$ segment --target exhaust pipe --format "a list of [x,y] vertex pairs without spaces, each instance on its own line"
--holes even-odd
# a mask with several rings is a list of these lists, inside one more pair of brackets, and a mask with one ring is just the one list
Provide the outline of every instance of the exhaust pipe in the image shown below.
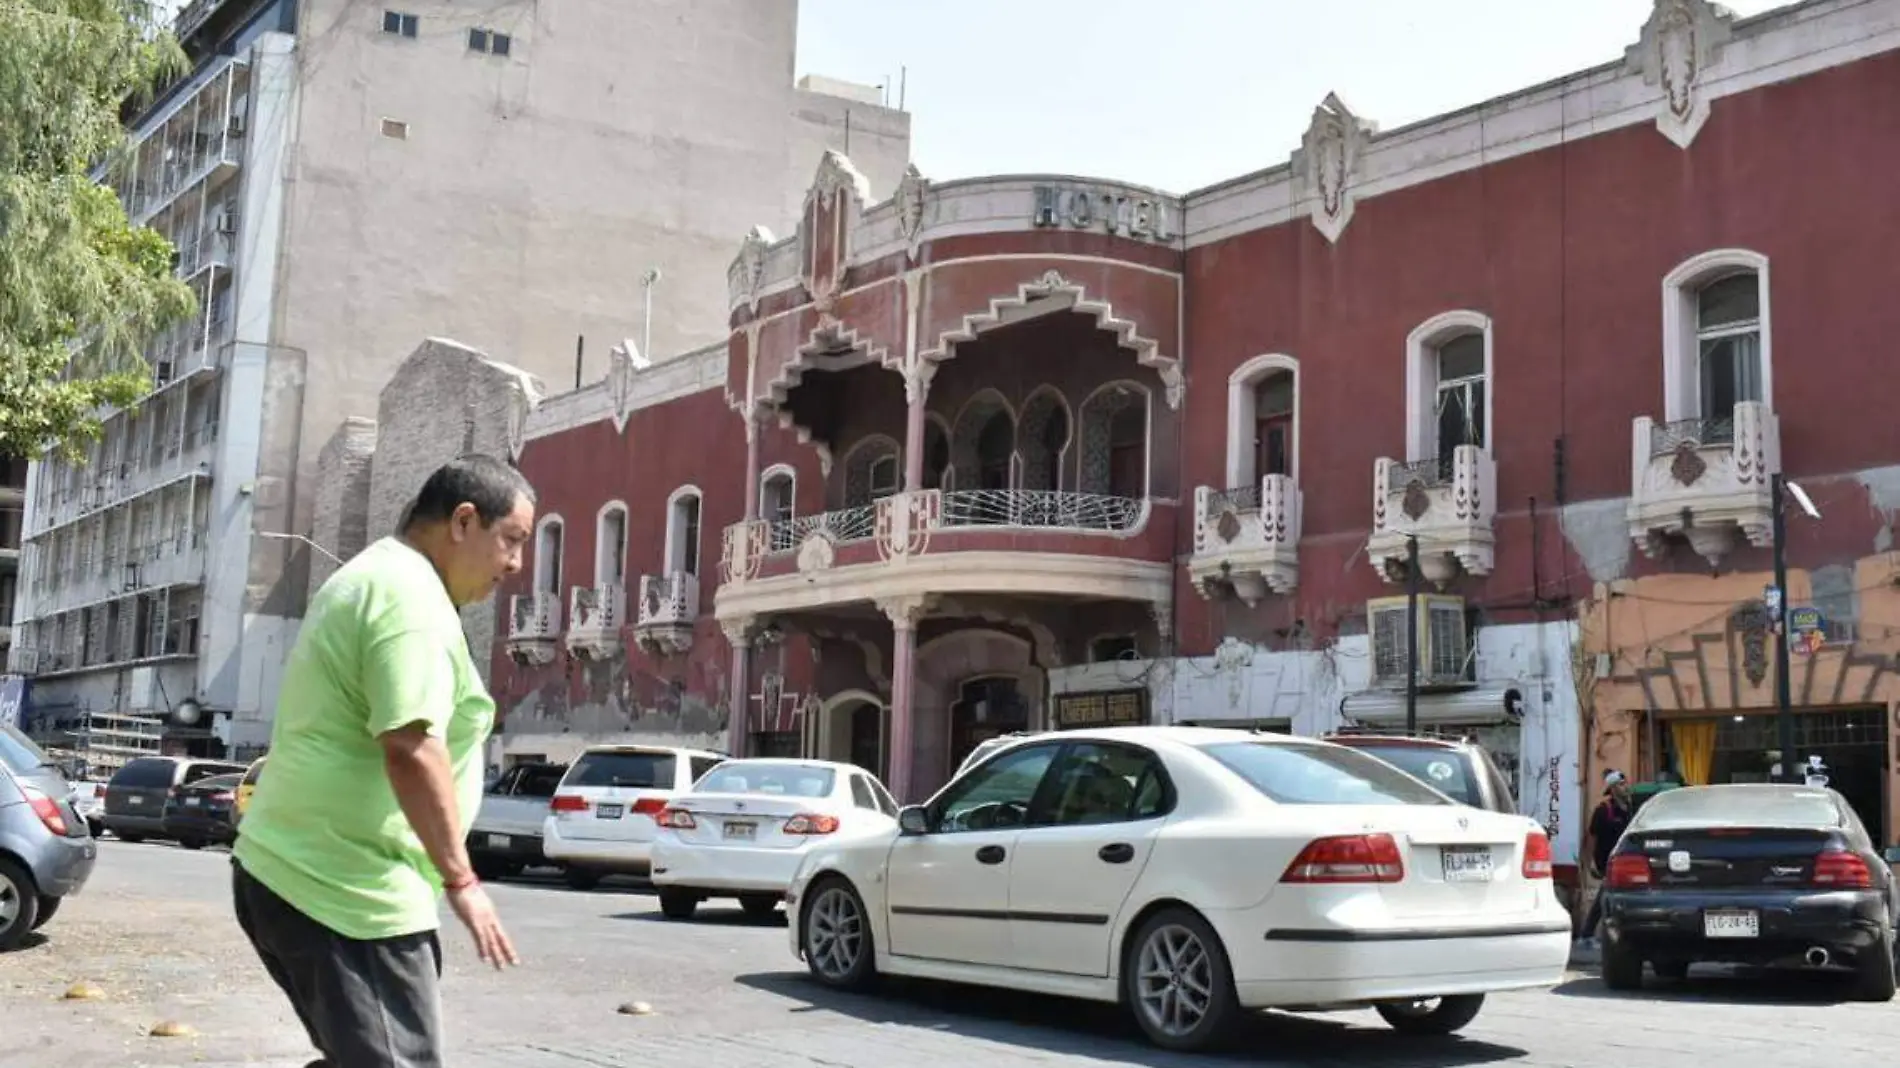
[[1804,959],[1807,965],[1818,968],[1826,966],[1830,961],[1830,954],[1828,950],[1822,947],[1816,946],[1808,949],[1804,955]]

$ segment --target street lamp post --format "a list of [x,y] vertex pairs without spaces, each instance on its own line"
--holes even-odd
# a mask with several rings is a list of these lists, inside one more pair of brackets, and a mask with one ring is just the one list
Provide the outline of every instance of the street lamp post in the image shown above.
[[1407,534],[1407,665],[1406,708],[1406,732],[1408,736],[1417,734],[1417,708],[1419,663],[1418,620],[1420,568],[1418,537],[1414,534]]
[[254,534],[260,538],[298,542],[307,546],[314,551],[340,565],[345,562],[337,554],[306,536],[294,533],[265,531],[258,531]]
[[1791,663],[1786,553],[1786,500],[1791,495],[1810,519],[1820,520],[1820,512],[1799,485],[1788,481],[1778,472],[1771,476],[1770,494],[1774,598],[1770,615],[1776,638],[1776,688],[1778,741],[1781,751],[1782,779],[1787,782],[1805,781],[1796,767],[1795,734],[1791,692]]

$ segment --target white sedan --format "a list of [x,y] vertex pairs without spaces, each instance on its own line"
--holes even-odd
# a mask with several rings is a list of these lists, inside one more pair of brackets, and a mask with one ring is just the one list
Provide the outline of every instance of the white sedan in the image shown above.
[[674,919],[691,919],[701,901],[713,897],[736,897],[747,913],[763,917],[775,912],[800,864],[815,845],[869,836],[883,842],[895,835],[898,806],[875,776],[854,765],[814,760],[746,759],[725,762],[701,778],[690,791],[676,796],[658,818],[659,830],[652,847],[652,877],[664,916]]
[[1487,992],[1553,986],[1564,978],[1571,922],[1552,889],[1550,842],[1533,820],[1464,807],[1373,757],[1319,740],[1198,728],[1145,727],[1074,731],[1032,737],[1003,748],[960,775],[926,804],[902,809],[897,830],[813,851],[786,894],[792,947],[822,984],[863,987],[880,972],[1126,1003],[1151,1041],[1170,1049],[1195,1050],[1217,1044],[1244,1010],[1374,1008],[1397,1030],[1438,1035],[1456,1031],[1474,1019]]

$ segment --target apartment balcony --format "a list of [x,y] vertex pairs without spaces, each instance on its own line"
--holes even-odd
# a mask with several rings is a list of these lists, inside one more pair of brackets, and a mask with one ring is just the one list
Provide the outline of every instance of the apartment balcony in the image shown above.
[[1371,563],[1388,582],[1404,582],[1410,539],[1417,540],[1422,578],[1442,586],[1460,573],[1483,577],[1491,572],[1494,560],[1496,499],[1496,466],[1488,451],[1472,445],[1458,446],[1448,461],[1437,458],[1405,463],[1383,457],[1374,463],[1373,527],[1367,550]]
[[641,576],[635,627],[635,643],[653,655],[679,655],[691,647],[695,626],[700,614],[700,593],[698,576],[683,572]]
[[575,587],[570,591],[569,625],[565,638],[570,655],[582,660],[607,660],[619,656],[622,650],[621,630],[625,617],[626,590],[619,583],[588,587]]
[[1647,416],[1636,417],[1632,430],[1632,491],[1627,513],[1631,538],[1650,557],[1660,556],[1671,537],[1684,536],[1697,554],[1716,567],[1734,545],[1738,534],[1752,546],[1768,548],[1772,543],[1771,477],[1780,471],[1778,416],[1760,402],[1737,403],[1729,418],[1658,422]]
[[1224,490],[1201,487],[1196,490],[1194,544],[1188,572],[1198,591],[1205,597],[1226,585],[1250,608],[1270,592],[1284,596],[1298,585],[1298,547],[1301,536],[1302,497],[1298,485],[1289,475],[1266,475],[1259,484]]
[[558,594],[550,591],[537,591],[511,597],[507,645],[508,655],[518,663],[537,666],[553,663],[558,653],[561,628],[561,606]]
[[205,579],[208,533],[202,530],[179,530],[166,536],[143,541],[122,551],[114,548],[84,563],[59,570],[54,577],[55,581],[24,597],[30,617],[39,619],[85,608],[143,591],[199,586]]

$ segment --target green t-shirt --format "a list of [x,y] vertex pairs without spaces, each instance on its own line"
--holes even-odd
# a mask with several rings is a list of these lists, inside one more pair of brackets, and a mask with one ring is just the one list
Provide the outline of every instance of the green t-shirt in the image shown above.
[[465,835],[481,801],[483,748],[493,726],[494,707],[471,658],[459,615],[429,560],[398,538],[384,538],[338,569],[313,598],[281,681],[269,757],[233,850],[246,872],[308,916],[346,937],[364,941],[436,929],[440,877],[401,810],[387,776],[379,735],[421,721],[433,736],[444,739],[450,755]]

